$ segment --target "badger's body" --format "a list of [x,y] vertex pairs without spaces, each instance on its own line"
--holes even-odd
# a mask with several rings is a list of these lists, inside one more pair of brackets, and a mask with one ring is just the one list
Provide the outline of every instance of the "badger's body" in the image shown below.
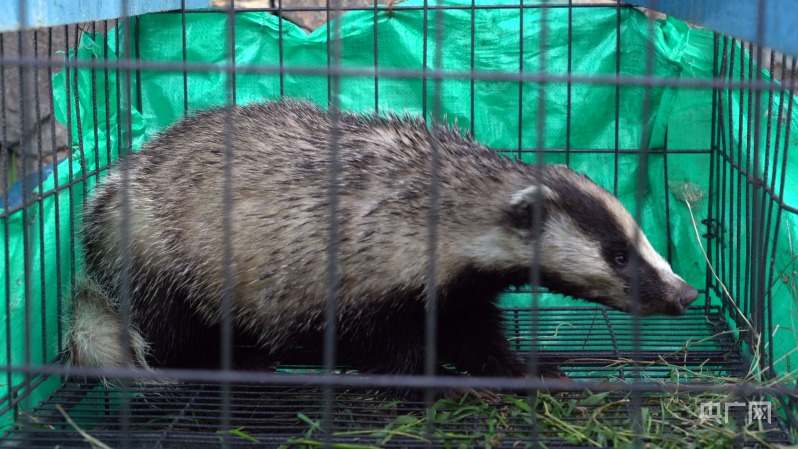
[[[629,311],[631,307],[632,254],[638,254],[642,314],[681,314],[698,293],[676,275],[642,235],[634,248],[637,226],[615,197],[585,177],[561,165],[537,168],[507,159],[446,127],[436,127],[434,134],[418,117],[343,114],[339,116],[337,308],[340,357],[363,372],[418,375],[424,371],[424,321],[427,274],[432,142],[437,137],[440,157],[436,281],[439,306],[439,359],[473,375],[520,376],[526,365],[509,349],[496,300],[503,288],[528,283],[535,245],[531,230],[534,210],[541,210],[540,268],[542,285],[552,290]],[[225,184],[226,113],[231,112],[234,131],[232,226],[234,341],[234,367],[258,369],[274,362],[293,346],[322,344],[328,268],[331,120],[327,113],[308,103],[285,101],[201,112],[170,127],[129,158],[130,304],[133,363],[143,367],[215,367],[219,365],[219,331],[224,279],[223,203]],[[72,363],[85,366],[115,367],[122,365],[120,305],[122,285],[122,176],[118,169],[99,186],[84,216],[85,278],[76,294],[70,345]]]

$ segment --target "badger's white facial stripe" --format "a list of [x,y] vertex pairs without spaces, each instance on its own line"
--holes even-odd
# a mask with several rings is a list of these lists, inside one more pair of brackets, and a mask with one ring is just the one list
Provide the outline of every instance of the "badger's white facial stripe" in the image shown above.
[[555,214],[546,222],[542,244],[546,247],[542,252],[542,267],[557,267],[556,273],[564,282],[582,288],[587,296],[595,298],[602,298],[613,301],[618,300],[617,304],[606,304],[614,307],[622,309],[625,296],[624,283],[605,262],[602,253],[600,244],[583,232],[570,217],[564,214]]
[[533,185],[515,193],[511,198],[510,205],[516,206],[526,204],[534,204],[534,201],[540,198],[553,200],[556,199],[556,194],[548,187],[544,185]]
[[619,201],[612,196],[612,200],[604,202],[617,219],[622,228],[625,235],[630,242],[637,242],[637,251],[641,258],[654,268],[659,274],[662,281],[674,285],[678,284],[677,280],[683,280],[673,272],[670,265],[652,246],[629,212],[625,209]]

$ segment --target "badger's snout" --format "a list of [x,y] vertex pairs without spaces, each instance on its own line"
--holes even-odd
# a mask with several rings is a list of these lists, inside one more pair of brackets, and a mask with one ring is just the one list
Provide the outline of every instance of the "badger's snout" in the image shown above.
[[681,316],[685,314],[688,306],[698,298],[698,291],[688,284],[680,279],[676,288],[676,293],[672,296],[664,310],[656,310],[656,307],[652,307],[647,315],[651,315],[664,314],[674,316]]
[[697,299],[698,295],[698,291],[687,283],[683,283],[680,290],[680,294],[678,298],[679,305],[681,306],[681,313],[678,314],[681,315],[685,313],[687,308],[691,303]]
[[685,308],[690,305],[693,301],[697,299],[698,295],[698,291],[696,289],[685,283],[682,287],[681,292],[679,299],[680,304]]

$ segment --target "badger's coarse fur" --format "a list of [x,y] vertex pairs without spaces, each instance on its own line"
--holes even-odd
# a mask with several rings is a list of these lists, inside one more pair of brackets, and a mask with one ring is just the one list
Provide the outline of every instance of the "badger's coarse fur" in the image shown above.
[[[509,348],[496,300],[503,289],[528,283],[535,248],[539,247],[541,285],[554,291],[630,312],[633,269],[640,280],[641,314],[681,315],[698,293],[677,276],[641,233],[635,247],[636,222],[612,194],[565,166],[534,167],[501,156],[449,127],[436,125],[433,133],[419,116],[342,113],[338,119],[339,175],[338,202],[339,238],[337,306],[340,359],[367,373],[419,374],[424,372],[424,335],[432,145],[436,138],[440,157],[436,281],[439,304],[438,359],[468,373],[486,376],[521,376],[526,366]],[[232,227],[233,266],[234,366],[241,369],[265,367],[296,345],[317,346],[322,343],[328,262],[331,116],[308,102],[283,101],[200,112],[173,125],[129,158],[130,317],[134,364],[143,367],[219,367],[219,330],[224,277],[223,208],[227,114],[231,113],[234,132]],[[70,341],[72,364],[94,367],[119,367],[121,363],[119,304],[121,284],[122,176],[117,169],[96,190],[83,219],[87,287],[77,292]],[[536,246],[531,232],[535,210],[541,210],[542,237]],[[639,256],[639,267],[630,265],[633,252]]]

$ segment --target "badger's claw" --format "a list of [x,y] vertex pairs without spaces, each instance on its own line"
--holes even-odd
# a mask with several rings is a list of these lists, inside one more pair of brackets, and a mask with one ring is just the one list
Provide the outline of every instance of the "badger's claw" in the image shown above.
[[[538,375],[525,374],[524,377],[534,379],[553,380],[566,383],[577,383],[556,366],[538,366]],[[551,394],[555,394],[563,392],[565,391],[554,388],[549,388],[548,391]],[[517,392],[520,394],[527,394],[525,393]]]
[[543,366],[539,368],[539,376],[545,379],[562,381],[571,383],[575,382],[556,366]]
[[488,402],[500,402],[501,398],[490,390],[484,389],[480,389],[476,390],[471,388],[464,388],[460,389],[447,389],[442,392],[441,397],[444,399],[450,400],[454,402],[460,402],[464,397],[468,396],[472,398],[476,398]]

